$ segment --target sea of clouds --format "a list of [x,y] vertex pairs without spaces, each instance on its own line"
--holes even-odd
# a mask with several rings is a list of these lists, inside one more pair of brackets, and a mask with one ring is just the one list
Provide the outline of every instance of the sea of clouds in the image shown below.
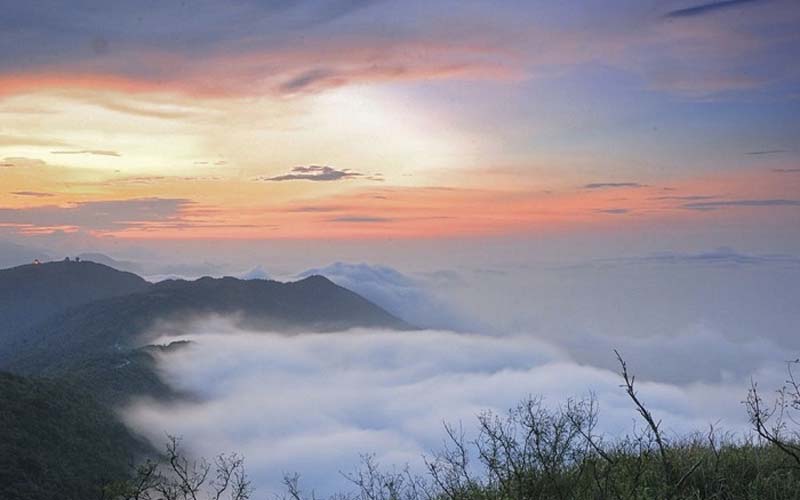
[[[709,424],[742,434],[749,429],[743,402],[752,379],[768,392],[785,380],[785,361],[796,358],[800,348],[796,329],[800,321],[800,259],[783,256],[747,255],[723,249],[699,254],[660,253],[644,257],[588,261],[573,265],[510,265],[459,266],[403,272],[391,267],[359,263],[337,263],[294,274],[277,274],[278,279],[296,279],[320,273],[423,329],[409,332],[370,330],[285,335],[279,332],[244,331],[227,318],[206,318],[149,332],[160,344],[188,338],[190,346],[163,354],[158,361],[162,377],[176,388],[198,396],[179,402],[133,401],[122,412],[129,425],[161,447],[167,434],[180,435],[192,455],[207,456],[234,451],[245,455],[250,473],[261,495],[282,491],[281,480],[285,473],[300,473],[304,487],[325,494],[350,487],[341,473],[353,472],[363,454],[374,454],[380,463],[421,469],[423,456],[442,448],[445,421],[463,425],[466,435],[474,435],[477,415],[488,409],[502,414],[527,396],[542,396],[551,407],[594,393],[600,405],[600,430],[616,437],[642,425],[620,385],[615,349],[622,353],[636,377],[639,394],[671,436],[706,430]],[[259,266],[241,277],[261,280],[273,274]]]
[[[427,330],[406,332],[370,330],[290,335],[242,330],[223,318],[211,318],[184,325],[185,334],[175,335],[175,325],[158,341],[192,340],[189,346],[163,355],[159,360],[162,376],[176,388],[196,394],[198,398],[177,402],[134,401],[123,413],[128,424],[159,446],[167,434],[180,435],[193,455],[207,456],[234,451],[242,454],[259,493],[280,493],[283,474],[299,472],[305,486],[323,494],[350,488],[342,473],[354,471],[362,454],[374,454],[380,463],[421,469],[423,456],[441,448],[444,439],[443,422],[462,424],[467,435],[475,435],[476,416],[487,409],[501,414],[528,395],[540,395],[552,407],[594,393],[600,404],[600,430],[615,436],[632,430],[637,416],[621,387],[617,372],[576,362],[566,350],[528,335],[494,336]],[[727,381],[675,384],[647,381],[637,383],[640,394],[671,435],[706,429],[710,423],[738,432],[746,432],[747,421],[742,402],[748,381],[734,377]],[[781,365],[766,366],[755,373],[763,383],[778,384],[782,379]],[[641,366],[635,359],[629,359],[632,371]]]

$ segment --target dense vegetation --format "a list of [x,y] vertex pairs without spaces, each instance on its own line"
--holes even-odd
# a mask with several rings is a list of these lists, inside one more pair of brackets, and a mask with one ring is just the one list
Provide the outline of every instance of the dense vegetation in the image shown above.
[[140,277],[136,275],[91,262],[69,262],[63,261],[27,265],[0,270],[0,352],[3,344],[11,341],[13,336],[48,317],[65,311],[70,308],[107,298],[125,295],[145,290],[150,284]]
[[99,498],[104,485],[126,478],[131,464],[150,451],[143,443],[134,438],[106,407],[96,402],[90,394],[65,382],[24,378],[0,372],[0,497],[4,500],[34,500],[89,499]]
[[243,324],[264,324],[276,329],[322,330],[361,326],[406,328],[410,326],[356,294],[316,275],[291,284],[272,281],[204,278],[194,281],[175,280],[152,284],[135,275],[92,262],[65,261],[0,269],[0,476],[0,500],[25,499],[90,499],[109,494],[104,486],[128,478],[133,460],[154,452],[128,434],[112,410],[135,394],[165,399],[180,396],[161,380],[155,369],[155,355],[159,350],[180,348],[179,343],[168,346],[143,345],[149,340],[141,336],[159,319],[175,319],[212,314],[237,313]]
[[[312,276],[296,282],[284,283],[274,281],[202,278],[195,281],[172,280],[150,285],[143,291],[92,302],[71,308],[42,320],[32,327],[15,335],[17,341],[0,349],[0,369],[25,374],[57,376],[68,371],[75,361],[126,352],[142,344],[141,336],[159,319],[176,319],[213,314],[237,314],[243,324],[287,331],[298,329],[317,331],[336,330],[357,327],[381,327],[407,329],[409,325],[358,295],[320,276]],[[59,263],[79,270],[89,263]]]
[[236,314],[243,324],[284,330],[299,329],[319,331],[357,327],[411,328],[407,324],[358,295],[320,276],[312,276],[293,283],[282,283],[276,281],[202,278],[195,281],[173,280],[152,284],[135,275],[92,262],[61,261],[20,267],[0,271],[0,369],[17,374],[64,379],[91,389],[92,394],[102,403],[117,404],[134,395],[169,397],[174,395],[155,373],[152,353],[159,347],[143,346],[150,340],[142,337],[158,319],[176,319],[213,314]]

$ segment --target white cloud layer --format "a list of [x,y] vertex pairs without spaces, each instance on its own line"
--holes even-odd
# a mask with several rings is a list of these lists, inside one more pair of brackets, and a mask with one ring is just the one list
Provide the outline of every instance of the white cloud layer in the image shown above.
[[[225,320],[213,319],[186,326],[187,335],[160,339],[188,338],[195,341],[190,347],[165,355],[160,361],[164,378],[177,387],[199,394],[198,400],[173,403],[136,401],[123,412],[128,423],[159,446],[167,433],[181,435],[192,453],[207,456],[232,450],[246,455],[248,468],[261,495],[280,491],[280,479],[285,472],[300,472],[305,486],[325,494],[348,487],[340,472],[353,471],[362,453],[375,453],[380,463],[420,466],[422,454],[438,449],[443,441],[442,421],[462,422],[469,434],[478,413],[489,408],[501,413],[529,394],[544,396],[546,403],[556,405],[594,391],[600,403],[602,429],[615,434],[630,430],[636,415],[619,386],[620,380],[615,371],[577,363],[563,349],[529,336],[483,336],[431,330],[410,332],[356,330],[336,333],[288,335],[238,330]],[[638,391],[670,433],[704,429],[713,421],[729,430],[745,430],[746,416],[740,403],[746,392],[747,377],[730,377],[722,382],[674,384],[640,381]],[[780,382],[782,366],[778,361],[754,372],[755,377],[767,384]],[[692,349],[713,350],[717,337],[707,336],[708,345],[692,345]],[[628,364],[635,373],[642,362],[631,357]],[[675,362],[669,351],[660,360],[665,363]]]
[[421,328],[469,330],[474,328],[475,319],[466,320],[467,316],[464,312],[456,313],[452,307],[429,286],[428,280],[415,279],[388,266],[337,262],[324,267],[310,269],[299,274],[298,278],[318,274],[323,275],[341,286],[352,290],[384,308],[389,312]]

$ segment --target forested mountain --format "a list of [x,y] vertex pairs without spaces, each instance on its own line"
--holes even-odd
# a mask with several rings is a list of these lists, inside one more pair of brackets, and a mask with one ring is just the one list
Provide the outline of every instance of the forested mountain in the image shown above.
[[98,499],[103,484],[125,478],[130,471],[129,464],[149,451],[148,446],[130,434],[123,424],[118,421],[110,409],[97,403],[86,388],[78,388],[64,381],[24,378],[0,372],[0,498],[5,500]]
[[203,278],[195,281],[173,280],[152,284],[134,274],[92,262],[65,261],[26,265],[0,271],[0,499],[69,499],[100,498],[98,485],[124,477],[134,457],[152,451],[130,434],[114,415],[114,409],[136,394],[160,398],[180,397],[157,376],[154,354],[165,349],[180,348],[180,343],[155,347],[144,334],[156,321],[191,319],[212,314],[231,315],[244,325],[288,332],[295,330],[325,331],[353,327],[381,327],[407,329],[411,326],[356,294],[316,275],[289,284],[275,281]]
[[27,374],[59,374],[79,360],[124,353],[147,342],[139,336],[158,320],[183,319],[212,314],[235,314],[243,324],[279,331],[305,330],[328,331],[354,327],[381,327],[407,329],[409,325],[358,295],[320,276],[312,276],[296,282],[284,283],[276,281],[202,278],[195,281],[171,280],[147,286],[140,292],[93,302],[72,308],[54,315],[30,328],[15,334],[15,339],[0,352],[0,368]]
[[107,298],[119,296],[145,290],[151,285],[139,276],[92,262],[59,261],[40,264],[31,264],[0,270],[0,348],[15,335],[55,314],[62,312],[72,307]]

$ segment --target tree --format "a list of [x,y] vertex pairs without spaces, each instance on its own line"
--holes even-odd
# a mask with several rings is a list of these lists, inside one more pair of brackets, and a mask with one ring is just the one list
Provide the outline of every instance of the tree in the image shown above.
[[134,476],[131,480],[111,485],[106,491],[106,497],[115,500],[219,500],[226,497],[232,500],[248,500],[253,490],[246,474],[243,458],[236,454],[220,454],[210,463],[204,459],[192,462],[182,451],[179,438],[169,435],[165,453],[160,461],[149,460],[137,467]]
[[787,379],[782,386],[776,392],[776,396],[772,403],[766,403],[759,392],[757,383],[752,381],[745,403],[750,421],[758,435],[764,440],[792,458],[798,468],[800,468],[800,398],[800,387],[793,370],[800,362],[800,358],[787,362]]

